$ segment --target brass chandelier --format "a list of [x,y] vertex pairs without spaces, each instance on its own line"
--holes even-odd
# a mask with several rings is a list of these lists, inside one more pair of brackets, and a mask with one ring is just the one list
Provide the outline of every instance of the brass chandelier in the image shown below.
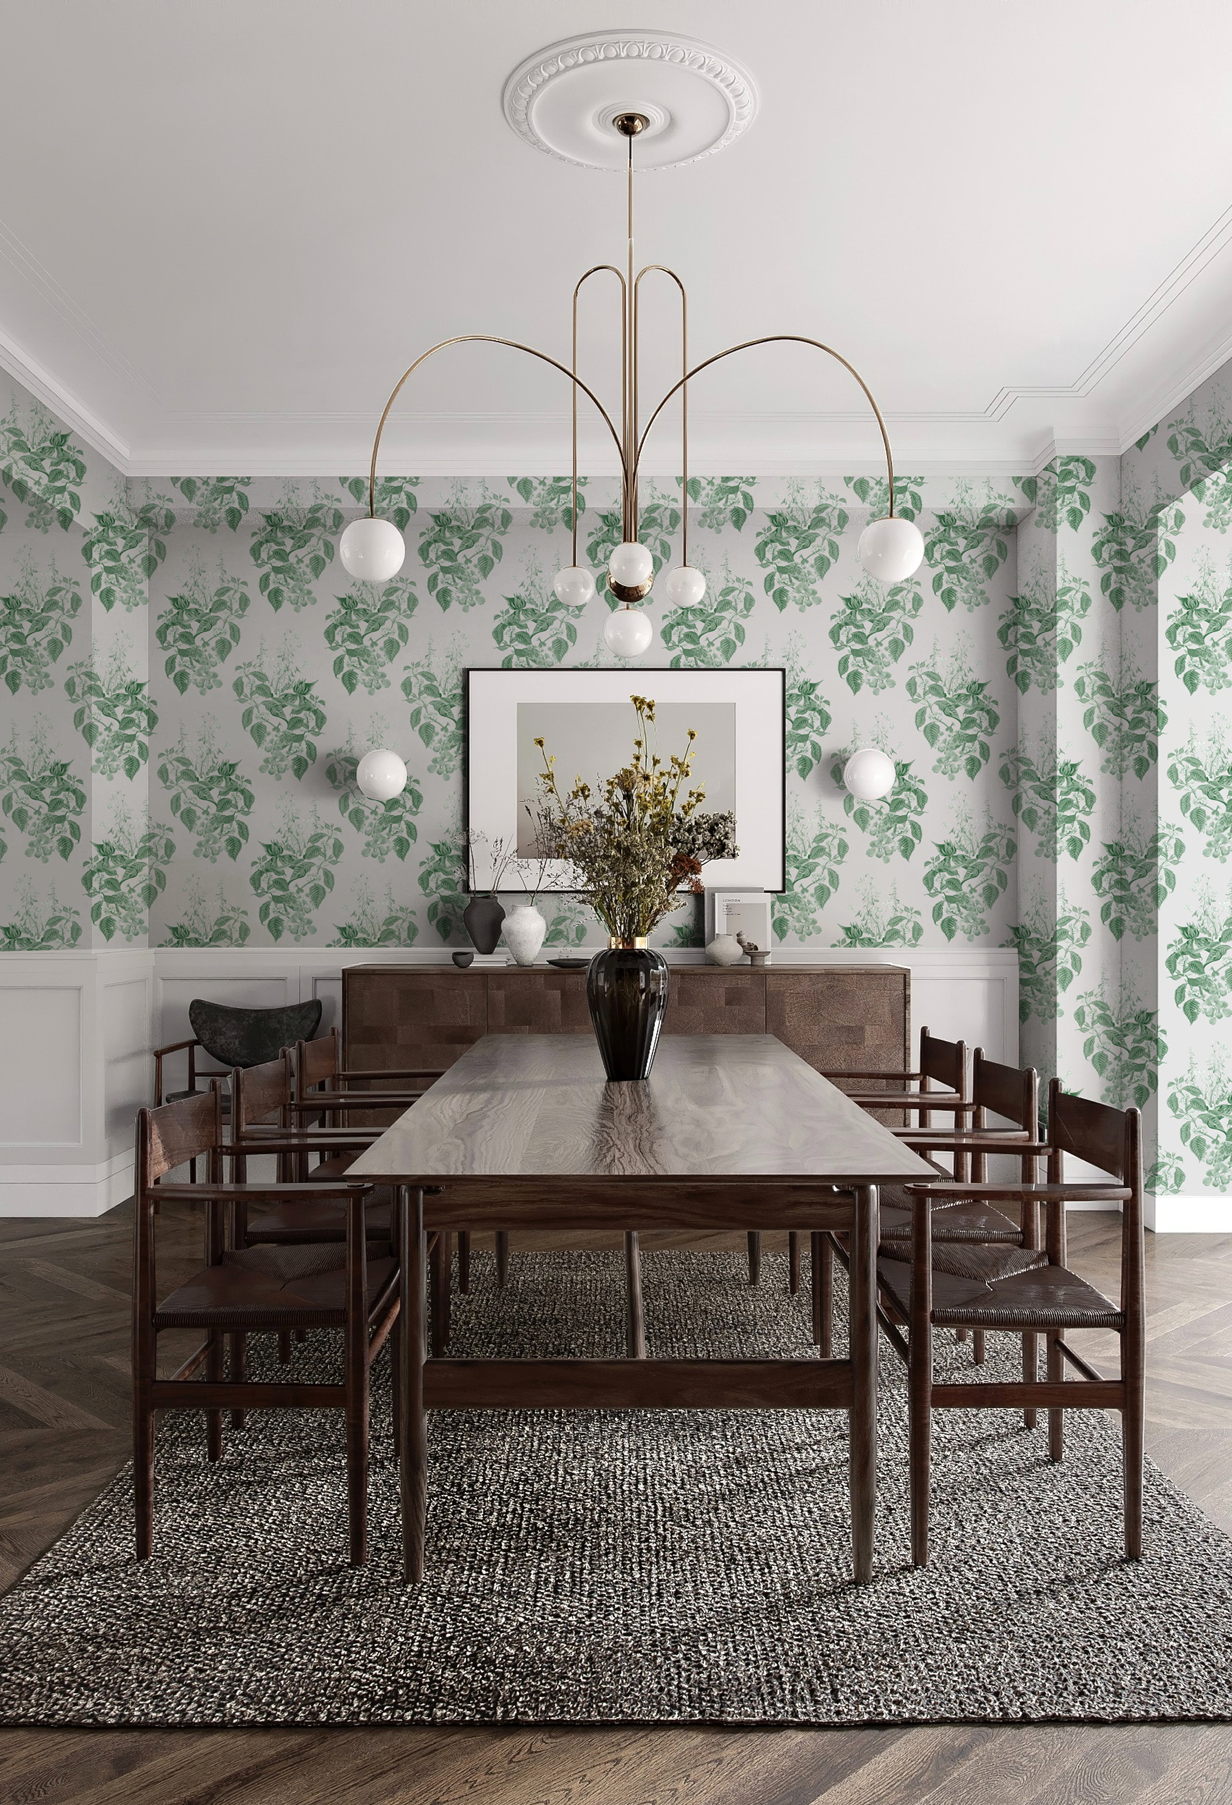
[[[924,541],[915,523],[895,514],[893,459],[885,421],[869,387],[854,366],[834,348],[802,334],[776,333],[735,344],[689,367],[687,293],[678,273],[663,264],[648,264],[637,270],[634,251],[634,140],[649,122],[643,113],[628,111],[617,114],[611,124],[627,141],[627,265],[596,264],[578,280],[573,293],[571,366],[534,347],[491,334],[465,334],[443,340],[420,355],[396,382],[378,422],[370,461],[368,515],[349,524],[342,537],[339,550],[345,570],[356,579],[383,584],[397,574],[405,558],[405,541],[395,523],[375,515],[376,469],[383,431],[397,397],[416,370],[439,351],[461,343],[501,344],[547,363],[570,380],[572,408],[572,564],[557,574],[553,589],[562,603],[584,605],[596,595],[594,575],[577,560],[578,398],[585,395],[606,425],[617,451],[621,480],[622,541],[612,552],[606,575],[606,587],[617,604],[605,624],[604,639],[612,653],[625,658],[640,656],[650,645],[654,627],[639,605],[653,588],[654,564],[651,552],[638,538],[638,476],[648,436],[667,404],[679,393],[682,403],[682,504],[681,563],[670,571],[663,586],[669,603],[694,606],[707,588],[704,574],[688,563],[688,385],[705,369],[739,352],[774,342],[809,346],[836,360],[857,382],[875,416],[885,453],[888,488],[888,513],[865,526],[858,544],[858,559],[872,578],[889,585],[909,578],[923,561]],[[621,291],[621,385],[619,427],[592,388],[578,374],[578,301],[583,287],[593,276],[614,275]],[[681,309],[681,374],[642,422],[639,381],[639,305],[642,280],[656,272],[677,285]]]

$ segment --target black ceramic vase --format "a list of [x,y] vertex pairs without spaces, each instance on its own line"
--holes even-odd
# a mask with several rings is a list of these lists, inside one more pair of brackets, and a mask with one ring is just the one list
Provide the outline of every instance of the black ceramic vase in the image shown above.
[[642,946],[614,946],[594,955],[587,974],[587,995],[594,1031],[609,1081],[645,1080],[653,1064],[669,993],[669,969],[661,954]]
[[492,954],[496,949],[505,915],[505,910],[494,895],[474,895],[463,911],[463,921],[473,945],[480,954]]

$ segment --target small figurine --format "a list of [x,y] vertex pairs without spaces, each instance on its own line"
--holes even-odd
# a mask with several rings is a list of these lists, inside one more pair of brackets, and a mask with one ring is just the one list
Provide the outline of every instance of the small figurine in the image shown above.
[[763,966],[767,964],[769,957],[769,951],[760,949],[758,944],[745,939],[743,933],[738,932],[735,938],[745,956],[747,956],[754,967]]

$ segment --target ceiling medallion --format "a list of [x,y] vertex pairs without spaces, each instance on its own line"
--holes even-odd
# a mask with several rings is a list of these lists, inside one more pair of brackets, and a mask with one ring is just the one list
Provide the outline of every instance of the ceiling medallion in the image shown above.
[[[597,39],[587,40],[593,61],[570,66],[588,80],[596,68],[606,84],[615,79],[630,90],[624,103],[609,105],[608,88],[568,91],[573,120],[615,147],[626,176],[626,244],[623,262],[594,265],[581,276],[572,293],[572,363],[566,364],[542,350],[498,335],[470,333],[450,338],[425,350],[401,376],[389,397],[377,427],[370,465],[368,515],[349,524],[339,544],[342,563],[351,576],[380,584],[393,578],[403,563],[406,545],[395,524],[375,515],[376,471],[382,435],[391,410],[407,381],[427,359],[452,346],[478,342],[503,345],[554,369],[572,383],[572,563],[554,579],[555,594],[566,606],[582,607],[596,595],[595,575],[577,562],[578,397],[595,408],[613,443],[621,481],[622,539],[612,552],[605,577],[610,611],[604,630],[605,644],[617,656],[636,657],[648,649],[654,634],[650,619],[638,606],[650,592],[657,574],[651,550],[639,541],[639,471],[648,435],[670,403],[679,396],[681,435],[681,563],[665,577],[665,597],[675,606],[697,606],[707,590],[704,572],[689,565],[688,406],[691,384],[714,364],[762,345],[789,343],[821,352],[844,367],[862,392],[879,428],[887,469],[887,513],[865,527],[856,552],[867,573],[883,584],[901,583],[917,569],[924,555],[924,540],[915,522],[896,514],[893,461],[885,420],[865,380],[842,354],[819,339],[798,333],[770,333],[723,349],[689,365],[687,290],[675,271],[659,263],[637,266],[634,249],[634,167],[654,148],[657,103],[661,154],[679,117],[680,97],[644,101],[637,75],[673,67],[646,57],[620,60],[620,47],[633,43],[663,47],[663,40],[621,39],[600,58]],[[578,372],[578,305],[582,287],[592,278],[614,278],[619,293],[620,381],[619,409],[608,408]],[[648,277],[673,284],[680,301],[680,376],[654,404],[643,411],[639,371],[641,283]],[[711,148],[718,148],[722,133],[717,131]]]
[[757,112],[758,94],[750,75],[737,61],[695,40],[657,32],[611,30],[580,34],[537,51],[510,74],[501,103],[508,123],[523,141],[563,161],[624,172],[623,145],[611,135],[615,113],[635,108],[648,120],[639,156],[640,171],[682,166],[723,149],[749,128]]

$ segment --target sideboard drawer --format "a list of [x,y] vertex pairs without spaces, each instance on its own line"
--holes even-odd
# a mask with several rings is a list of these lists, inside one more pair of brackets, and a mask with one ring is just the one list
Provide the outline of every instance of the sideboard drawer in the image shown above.
[[676,966],[671,969],[668,1006],[663,1025],[663,1033],[714,1034],[762,1034],[767,1032],[764,973],[749,969],[710,967],[693,968]]
[[910,1069],[909,1028],[909,971],[888,966],[797,971],[786,968],[767,972],[766,1031],[774,1034],[818,1071]]
[[349,969],[344,974],[344,1030],[346,1066],[358,1069],[402,1068],[447,1069],[487,1031],[487,973],[463,973],[451,968],[442,971],[369,968]]
[[487,1032],[523,1033],[590,1032],[591,1024],[586,995],[586,971],[570,973],[536,969],[530,983],[522,972],[488,972],[487,977]]

